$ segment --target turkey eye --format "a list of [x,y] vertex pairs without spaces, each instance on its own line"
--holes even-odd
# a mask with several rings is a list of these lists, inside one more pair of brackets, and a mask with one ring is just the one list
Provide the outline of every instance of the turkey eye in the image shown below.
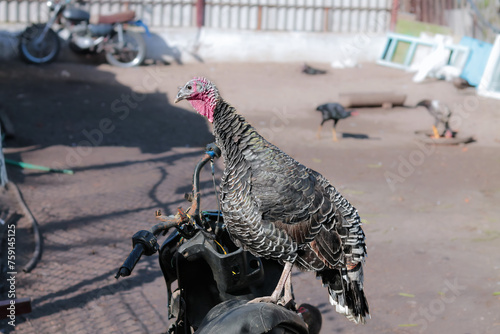
[[188,88],[186,89],[191,90],[192,88],[192,86],[190,85],[186,87]]

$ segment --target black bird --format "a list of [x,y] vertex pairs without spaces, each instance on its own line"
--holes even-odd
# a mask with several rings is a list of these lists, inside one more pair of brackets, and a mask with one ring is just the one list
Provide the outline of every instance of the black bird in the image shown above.
[[340,119],[344,119],[357,114],[357,112],[353,110],[346,110],[341,104],[337,103],[327,103],[321,105],[316,108],[316,110],[322,112],[322,121],[318,129],[317,134],[318,139],[320,138],[322,127],[325,122],[329,120],[333,120],[334,122],[332,132],[332,140],[337,142],[336,127],[337,123]]
[[[415,107],[423,106],[427,109],[429,113],[433,116],[435,121],[433,126],[433,130],[434,138],[438,138],[443,137],[449,138],[453,137],[453,132],[450,127],[449,123],[452,113],[448,106],[444,103],[438,100],[430,100],[426,99],[421,101],[417,103]],[[439,126],[440,130],[437,130]]]
[[305,63],[304,64],[302,68],[302,71],[303,73],[311,75],[324,74],[328,71],[324,70],[322,70],[314,68],[310,66]]

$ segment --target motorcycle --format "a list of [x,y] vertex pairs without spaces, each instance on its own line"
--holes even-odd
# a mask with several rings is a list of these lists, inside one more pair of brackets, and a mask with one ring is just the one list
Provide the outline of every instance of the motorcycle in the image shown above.
[[[274,289],[284,267],[276,261],[257,257],[237,247],[231,239],[224,224],[222,213],[218,210],[200,211],[199,175],[202,168],[209,160],[212,164],[212,175],[214,174],[213,159],[220,157],[220,150],[212,143],[196,166],[193,175],[193,192],[184,196],[192,203],[190,208],[185,211],[180,208],[175,216],[163,216],[160,211],[156,211],[156,218],[161,221],[149,230],[141,230],[132,237],[133,250],[118,271],[115,278],[129,276],[142,255],[150,256],[159,251],[159,262],[167,287],[167,306],[169,319],[176,318],[167,333],[176,334],[194,333],[198,334],[219,333],[232,334],[247,333],[251,334],[264,333],[317,334],[321,327],[321,315],[318,309],[308,304],[302,304],[297,308],[293,300],[287,305],[277,305],[269,303],[248,303],[251,299],[270,295]],[[160,247],[156,238],[161,234],[165,235],[173,229]],[[172,292],[172,284],[177,280],[177,288]]]
[[[19,43],[19,53],[22,59],[30,63],[43,64],[51,62],[58,56],[61,47],[59,37],[61,31],[66,30],[67,39],[71,50],[79,54],[90,53],[96,54],[103,52],[108,63],[120,67],[131,67],[140,65],[144,60],[146,53],[146,43],[139,33],[127,29],[128,25],[142,26],[149,36],[149,29],[141,20],[135,21],[135,11],[127,11],[111,15],[101,15],[96,18],[95,23],[91,23],[91,18],[89,12],[70,5],[71,0],[54,1],[50,0],[46,2],[51,14],[47,23],[43,24],[34,24],[26,28],[20,36]],[[51,28],[55,25],[59,26],[57,33]]]

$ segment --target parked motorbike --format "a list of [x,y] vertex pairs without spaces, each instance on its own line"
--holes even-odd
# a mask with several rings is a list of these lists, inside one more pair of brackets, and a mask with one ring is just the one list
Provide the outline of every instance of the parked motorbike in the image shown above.
[[[96,54],[104,52],[107,62],[117,67],[131,67],[139,65],[143,62],[146,54],[146,43],[139,33],[126,29],[130,25],[141,25],[149,35],[148,27],[140,21],[135,21],[135,11],[127,11],[111,15],[101,15],[96,18],[95,23],[90,23],[90,15],[87,11],[70,5],[71,0],[50,0],[46,2],[51,14],[47,23],[43,24],[34,24],[30,26],[21,34],[19,42],[19,53],[22,59],[30,63],[39,64],[49,63],[55,59],[59,53],[61,47],[59,37],[61,31],[66,30],[67,39],[71,50],[77,53],[92,53]],[[53,26],[58,26],[57,33],[53,30]]]
[[[132,237],[133,250],[118,271],[115,277],[129,276],[142,255],[151,256],[159,250],[159,262],[167,287],[167,303],[169,319],[176,318],[167,333],[183,334],[190,333],[202,334],[213,333],[235,334],[246,333],[252,334],[263,333],[317,334],[321,327],[321,315],[318,309],[308,304],[303,304],[297,308],[294,301],[282,306],[269,303],[248,303],[251,299],[270,295],[278,282],[283,268],[278,262],[254,256],[238,247],[233,243],[227,231],[220,211],[200,211],[199,175],[202,167],[211,160],[213,173],[213,159],[220,156],[220,151],[214,144],[207,146],[207,151],[195,167],[193,178],[193,190],[191,194],[186,194],[186,199],[192,203],[191,207],[185,211],[179,208],[176,216],[164,216],[158,210],[155,217],[161,221],[148,231],[144,230],[138,232]],[[161,234],[165,235],[173,229],[160,248],[156,238]],[[177,280],[177,288],[172,292],[172,284]]]

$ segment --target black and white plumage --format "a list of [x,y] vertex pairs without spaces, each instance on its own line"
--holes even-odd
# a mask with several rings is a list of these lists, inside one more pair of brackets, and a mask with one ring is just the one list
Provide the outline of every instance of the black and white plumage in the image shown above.
[[337,311],[356,323],[364,322],[369,315],[368,305],[363,290],[363,266],[366,255],[365,237],[357,210],[319,173],[301,164],[262,137],[233,107],[221,98],[215,85],[204,78],[195,78],[182,87],[177,95],[176,102],[186,98],[200,114],[204,115],[212,122],[217,145],[221,148],[225,166],[221,182],[221,204],[227,229],[237,245],[258,256],[275,259],[285,264],[285,269],[276,289],[269,301],[277,302],[284,288],[284,304],[291,299],[290,272],[293,264],[304,271],[315,271],[328,289],[331,303],[336,306]]
[[452,131],[449,125],[452,113],[448,106],[444,103],[438,100],[430,100],[426,99],[421,101],[416,104],[416,107],[422,106],[426,108],[429,113],[434,119],[434,131],[438,133],[438,136],[447,137],[452,137]]
[[332,140],[337,142],[336,126],[339,120],[347,118],[354,114],[354,110],[346,110],[341,104],[337,103],[328,103],[317,106],[316,111],[322,112],[322,121],[317,131],[317,137],[319,140],[322,128],[322,127],[325,122],[329,120],[333,120],[334,122],[332,130]]

